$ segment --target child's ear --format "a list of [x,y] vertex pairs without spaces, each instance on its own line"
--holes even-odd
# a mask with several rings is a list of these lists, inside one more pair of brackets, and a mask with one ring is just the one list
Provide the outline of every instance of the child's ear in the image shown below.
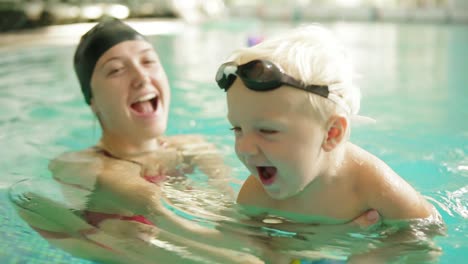
[[346,134],[348,123],[346,118],[342,116],[334,116],[330,118],[327,128],[328,128],[327,132],[326,137],[322,145],[323,149],[328,152],[332,150],[338,145],[341,143],[344,138]]

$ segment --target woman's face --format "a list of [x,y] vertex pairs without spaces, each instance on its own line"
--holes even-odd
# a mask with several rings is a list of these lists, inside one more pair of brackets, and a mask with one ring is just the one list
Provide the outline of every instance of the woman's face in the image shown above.
[[163,134],[166,130],[170,100],[170,90],[167,76],[153,47],[150,43],[140,40],[123,41],[108,50],[97,61],[91,80],[92,97],[91,102],[92,111],[98,116],[103,129],[103,136],[110,136],[120,139],[150,139]]

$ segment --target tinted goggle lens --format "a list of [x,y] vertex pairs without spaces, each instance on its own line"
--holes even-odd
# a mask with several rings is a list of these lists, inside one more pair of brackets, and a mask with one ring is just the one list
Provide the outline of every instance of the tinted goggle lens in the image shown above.
[[282,76],[283,74],[279,68],[269,61],[255,60],[242,65],[237,66],[234,62],[228,62],[221,65],[216,75],[216,81],[221,89],[228,90],[235,80],[236,76],[240,77],[246,86],[250,89],[258,91],[265,91],[274,89],[280,87],[282,84]]
[[219,67],[219,68],[216,74],[216,81],[218,85],[221,89],[227,90],[232,85],[235,80],[238,66],[236,65],[232,62],[228,62],[223,64]]

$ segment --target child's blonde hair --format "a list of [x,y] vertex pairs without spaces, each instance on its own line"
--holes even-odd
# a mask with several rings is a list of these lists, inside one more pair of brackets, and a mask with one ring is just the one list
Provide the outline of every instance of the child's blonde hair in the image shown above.
[[338,114],[343,115],[349,120],[349,116],[358,114],[360,106],[360,92],[353,82],[353,67],[349,57],[344,49],[337,41],[330,31],[318,25],[313,25],[303,26],[278,37],[266,40],[255,46],[247,48],[239,49],[230,56],[229,60],[239,62],[243,56],[255,57],[272,61],[279,66],[289,75],[301,81],[305,84],[325,85],[329,86],[330,94],[329,99],[324,98],[308,92],[309,99],[315,109],[324,120],[328,120],[333,115]]

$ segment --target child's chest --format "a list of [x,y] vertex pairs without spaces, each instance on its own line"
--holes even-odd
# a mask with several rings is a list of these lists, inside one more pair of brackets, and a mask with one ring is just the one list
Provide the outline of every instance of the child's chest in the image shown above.
[[307,193],[297,197],[279,201],[270,199],[270,203],[269,207],[273,209],[285,212],[289,212],[299,217],[299,219],[291,219],[297,221],[299,220],[308,222],[313,221],[317,221],[319,225],[323,220],[326,224],[335,221],[342,222],[348,222],[360,215],[367,209],[365,205],[361,200],[356,192],[352,188],[345,186],[336,186],[333,188],[326,188],[322,190]]

